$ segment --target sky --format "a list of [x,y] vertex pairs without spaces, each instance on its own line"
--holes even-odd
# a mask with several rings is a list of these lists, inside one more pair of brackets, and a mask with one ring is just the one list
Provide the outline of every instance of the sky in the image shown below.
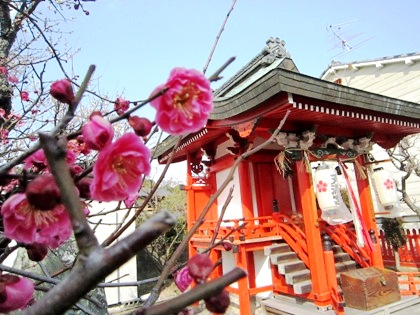
[[[74,16],[75,20],[62,27],[63,31],[72,32],[65,36],[69,46],[79,50],[67,70],[83,77],[90,63],[96,65],[97,90],[112,96],[121,96],[130,100],[139,100],[147,98],[155,87],[165,82],[171,69],[175,67],[195,68],[202,71],[224,20],[232,4],[229,0],[98,0],[84,5],[90,13],[87,17],[79,10],[66,11],[66,16]],[[242,67],[263,49],[268,38],[277,37],[286,42],[286,49],[302,74],[319,77],[333,60],[348,62],[416,52],[420,52],[420,1],[416,0],[341,0],[237,0],[222,33],[206,74],[210,75],[232,56],[236,57],[235,62],[222,74],[226,80]],[[145,109],[144,116],[153,117],[153,109]],[[343,48],[342,39],[347,42],[347,49]],[[213,83],[215,88],[225,81]]]

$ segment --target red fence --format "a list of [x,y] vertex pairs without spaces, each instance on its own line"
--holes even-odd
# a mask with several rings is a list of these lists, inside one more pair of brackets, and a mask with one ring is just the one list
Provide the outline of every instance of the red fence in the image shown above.
[[[406,245],[398,250],[400,263],[400,267],[420,268],[420,231],[415,229],[406,229],[405,231],[407,239]],[[384,233],[381,229],[379,232],[380,244],[385,267],[394,267],[396,264],[395,254],[393,249],[391,245],[385,240]]]

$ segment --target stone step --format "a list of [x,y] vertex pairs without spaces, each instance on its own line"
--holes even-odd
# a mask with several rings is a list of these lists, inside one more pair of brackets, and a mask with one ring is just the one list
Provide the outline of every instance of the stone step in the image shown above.
[[292,285],[293,285],[296,283],[309,280],[310,282],[310,271],[307,269],[303,269],[305,270],[300,270],[292,272],[285,274],[286,283]]
[[264,247],[264,254],[265,256],[269,256],[273,254],[288,252],[292,251],[291,250],[290,246],[288,244],[284,243],[276,243],[278,244],[273,244],[269,246]]
[[333,245],[332,246],[332,251],[335,253],[341,253],[345,252],[343,250],[339,245],[335,244]]
[[277,265],[283,261],[289,261],[298,258],[295,252],[289,251],[289,252],[273,254],[270,255],[270,260],[273,265]]
[[336,272],[339,273],[346,271],[352,270],[356,269],[358,265],[357,264],[355,261],[351,260],[347,261],[341,262],[336,263]]
[[278,272],[283,275],[289,272],[292,272],[306,269],[306,267],[304,263],[299,259],[294,259],[287,261],[283,261],[279,263],[278,264]]
[[[275,295],[271,298],[262,300],[260,302],[263,314],[284,315],[284,314],[293,315],[336,315],[335,311],[329,308],[323,308],[316,305],[309,300],[305,300],[299,297],[294,297],[283,295]],[[420,307],[420,296],[401,296],[401,300],[366,311],[361,310],[348,307],[345,307],[345,315],[382,315],[386,314],[395,315],[401,315],[418,314]]]
[[348,254],[344,252],[339,252],[341,253],[336,253],[334,254],[334,258],[335,262],[342,262],[352,260],[349,254]]
[[293,289],[295,293],[300,294],[306,294],[311,292],[312,288],[312,284],[311,280],[304,280],[306,281],[301,281],[294,284],[293,285]]

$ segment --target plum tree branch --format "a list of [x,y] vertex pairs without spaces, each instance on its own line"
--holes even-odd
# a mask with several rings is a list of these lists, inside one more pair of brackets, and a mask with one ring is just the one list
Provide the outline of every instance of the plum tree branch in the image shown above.
[[247,276],[247,273],[242,269],[237,267],[232,270],[221,277],[216,279],[196,286],[189,291],[175,298],[148,308],[141,308],[133,313],[135,315],[160,315],[175,314],[190,305],[196,302],[213,296],[223,290],[227,286],[237,281],[242,278]]
[[42,299],[21,313],[27,315],[51,315],[62,314],[74,305],[77,301],[94,288],[108,275],[123,264],[153,241],[157,237],[172,227],[176,222],[175,216],[166,211],[162,211],[154,216],[139,227],[133,233],[114,245],[108,248],[97,247],[86,256],[78,260],[75,266],[70,272],[67,277],[45,294]]

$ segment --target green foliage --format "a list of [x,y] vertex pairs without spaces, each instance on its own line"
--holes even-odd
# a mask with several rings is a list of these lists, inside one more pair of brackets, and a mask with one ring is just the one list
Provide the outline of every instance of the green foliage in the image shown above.
[[171,182],[165,184],[161,187],[165,189],[170,193],[165,197],[164,197],[158,205],[158,209],[164,209],[168,210],[173,213],[181,215],[185,215],[186,209],[186,194],[185,190],[181,190],[180,185],[175,185]]
[[[150,201],[147,208],[137,220],[137,225],[139,225],[157,212],[165,209],[176,215],[177,219],[177,223],[169,230],[164,234],[160,236],[146,248],[147,251],[153,259],[157,269],[161,270],[166,262],[172,255],[175,250],[184,237],[186,232],[186,191],[181,189],[180,185],[171,181],[163,182]],[[142,189],[146,194],[150,191],[154,184],[154,182],[150,180],[146,180],[143,185]]]
[[397,250],[406,244],[406,239],[407,241],[406,235],[402,226],[402,223],[396,218],[383,218],[382,221],[382,228],[384,232],[386,240],[392,246],[395,251]]

